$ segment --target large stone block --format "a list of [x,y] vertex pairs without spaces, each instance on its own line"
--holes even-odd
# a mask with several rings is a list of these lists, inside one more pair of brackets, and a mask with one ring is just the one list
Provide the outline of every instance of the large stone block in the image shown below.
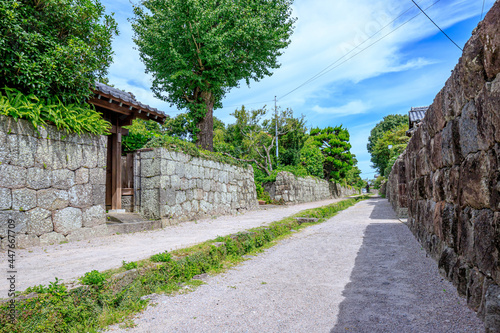
[[96,146],[92,145],[82,145],[82,159],[83,161],[81,166],[88,168],[93,168],[97,167],[98,159],[98,150]]
[[54,210],[58,210],[67,207],[69,204],[69,197],[68,192],[64,190],[50,189],[42,190],[37,191],[37,206],[49,210],[53,211]]
[[[97,158],[97,167],[100,168],[105,168],[107,164],[107,145],[101,145],[98,147]],[[107,137],[104,138],[107,140]]]
[[462,194],[460,200],[460,204],[463,206],[468,205],[476,209],[489,208],[491,189],[489,183],[489,174],[491,170],[490,160],[485,152],[480,152],[468,155],[466,159],[460,168],[459,184]]
[[86,209],[83,211],[82,222],[83,227],[93,227],[101,224],[105,224],[106,222],[106,213],[104,209],[101,205],[96,205],[98,206],[93,206],[90,208]]
[[26,179],[27,171],[25,168],[17,166],[5,164],[0,164],[0,174],[2,175],[0,178],[0,187],[7,188],[20,188],[26,186]]
[[38,236],[32,234],[24,235],[26,234],[16,235],[16,247],[22,249],[34,247],[40,245],[40,241]]
[[45,189],[51,187],[52,183],[52,170],[36,167],[27,169],[27,187],[37,190],[41,189]]
[[51,232],[41,235],[39,238],[41,247],[42,246],[53,245],[62,243],[67,242],[67,240],[65,236],[59,233],[55,232]]
[[485,295],[484,318],[485,327],[487,333],[496,333],[500,332],[500,287],[495,284],[490,284],[486,291]]
[[69,242],[78,241],[89,239],[93,238],[93,233],[91,228],[79,228],[81,229],[74,230],[67,235],[66,237]]
[[106,183],[106,170],[105,168],[101,168],[97,167],[99,168],[93,168],[89,169],[89,182],[93,185],[105,185]]
[[497,225],[500,221],[494,221],[494,216],[493,211],[486,209],[481,210],[474,210],[472,214],[472,223],[474,227],[474,243],[473,243],[475,255],[474,260],[474,264],[478,267],[480,271],[489,276],[491,276],[494,271],[497,267],[498,257],[498,249],[496,245],[498,242],[496,231]]
[[0,163],[2,164],[6,164],[10,163],[11,158],[12,154],[11,155],[10,149],[7,143],[8,141],[8,135],[4,132],[0,130]]
[[92,205],[102,205],[104,208],[105,203],[106,189],[105,185],[92,185]]
[[37,140],[31,136],[19,135],[9,135],[7,141],[8,146],[10,153],[10,163],[14,165],[25,167],[30,167],[34,166],[35,162],[35,153],[37,144]]
[[54,217],[53,221],[54,225],[54,231],[55,231],[64,235],[68,235],[69,233],[82,227],[82,212],[80,209],[72,207],[67,207],[54,213]]
[[[473,100],[464,106],[459,122],[459,147],[460,147],[462,156],[466,157],[470,153],[477,152],[480,148],[478,133],[477,115],[477,111]],[[484,144],[481,144],[485,149]]]
[[24,188],[21,189],[16,189],[12,190],[12,209],[20,211],[27,211],[35,207],[36,207],[36,203],[37,199],[35,190]]
[[66,147],[67,165],[67,167],[71,170],[75,170],[80,168],[83,164],[83,154],[81,145],[79,145],[75,143],[68,143]]
[[161,217],[160,212],[159,189],[150,189],[146,190],[142,189],[141,192],[141,206],[140,210],[142,214],[148,218],[158,219]]
[[75,185],[68,191],[70,203],[70,206],[81,208],[85,208],[91,206],[93,201],[92,198],[92,185],[88,184],[83,185]]
[[75,171],[75,184],[85,184],[89,182],[89,169],[87,168],[80,168]]
[[146,178],[150,177],[159,176],[161,173],[161,159],[159,158],[153,158],[151,159],[142,159],[141,162],[141,177],[146,177]]
[[5,188],[0,188],[0,210],[7,210],[12,208],[12,196],[11,189]]
[[14,225],[10,229],[14,231],[16,235],[23,234],[27,232],[27,227],[29,220],[29,216],[27,212],[5,211],[0,211],[0,237],[4,238],[8,236],[9,225],[9,221],[11,222],[11,226]]
[[445,127],[442,132],[442,138],[441,142],[442,146],[441,148],[443,165],[447,166],[451,166],[455,164],[459,160],[459,156],[457,153],[457,145],[459,137],[458,130],[458,126],[454,125],[454,121],[449,121]]
[[52,221],[52,215],[50,211],[42,208],[37,207],[29,211],[29,221],[27,226],[27,230],[28,234],[34,234],[38,236],[47,233],[52,232],[54,228]]
[[65,169],[60,169],[56,170],[53,170],[52,174],[53,184],[52,186],[57,189],[61,189],[66,190],[70,189],[74,184],[75,186],[75,173],[72,171]]

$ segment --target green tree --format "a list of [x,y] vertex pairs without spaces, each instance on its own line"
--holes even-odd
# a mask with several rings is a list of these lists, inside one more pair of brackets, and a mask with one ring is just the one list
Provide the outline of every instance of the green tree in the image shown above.
[[323,166],[324,169],[325,179],[337,181],[344,180],[348,172],[352,167],[354,163],[353,156],[350,152],[351,146],[349,142],[350,136],[348,130],[342,127],[343,126],[329,127],[323,129],[312,129],[310,135],[313,137],[325,158]]
[[300,164],[306,169],[309,174],[320,178],[324,177],[323,163],[326,160],[313,137],[309,137],[300,151]]
[[44,100],[56,96],[66,103],[71,103],[85,100],[91,93],[90,88],[97,79],[103,79],[112,60],[111,41],[118,32],[116,23],[112,17],[104,14],[104,8],[98,0],[2,0],[0,5],[0,86],[14,88],[25,94],[32,94]]
[[238,0],[142,0],[140,5],[134,6],[135,16],[131,22],[135,34],[134,38],[147,71],[153,75],[152,89],[156,97],[186,109],[192,121],[192,131],[196,136],[196,143],[204,149],[213,150],[213,110],[222,106],[221,102],[226,93],[233,87],[238,87],[243,78],[248,85],[251,79],[257,81],[273,73],[269,70],[280,67],[277,58],[282,54],[282,50],[289,45],[295,19],[291,18],[291,8],[292,0]]
[[368,139],[367,149],[370,154],[373,152],[374,147],[377,142],[383,135],[386,132],[396,128],[402,125],[408,124],[409,120],[408,115],[403,115],[395,114],[393,115],[388,115],[384,117],[382,121],[377,124],[371,131],[370,135]]
[[153,138],[162,136],[165,131],[163,127],[159,123],[152,120],[134,119],[131,125],[126,127],[129,131],[128,135],[123,137],[122,142],[122,148],[124,152],[132,152],[139,149],[143,148],[144,145]]
[[376,143],[373,149],[372,156],[372,161],[379,171],[381,176],[387,177],[397,157],[405,150],[410,138],[405,135],[409,125],[405,124],[385,132],[382,136]]

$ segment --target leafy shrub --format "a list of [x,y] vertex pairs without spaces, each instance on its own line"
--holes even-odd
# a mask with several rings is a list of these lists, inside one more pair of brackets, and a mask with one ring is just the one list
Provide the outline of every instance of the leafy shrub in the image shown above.
[[89,285],[102,286],[104,282],[106,279],[105,275],[96,270],[92,270],[91,272],[86,272],[84,276],[80,278],[80,282],[86,285]]
[[112,125],[103,119],[101,115],[90,104],[71,104],[65,105],[58,99],[41,100],[33,95],[26,95],[15,89],[5,88],[0,90],[0,115],[10,116],[16,120],[20,119],[24,119],[30,122],[35,128],[44,127],[49,123],[54,124],[58,129],[79,134],[86,132],[98,135],[103,134],[107,134]]
[[171,254],[166,251],[165,252],[156,254],[150,257],[150,260],[154,262],[168,262],[172,260],[171,255]]
[[127,270],[129,270],[137,268],[137,262],[130,262],[122,261],[122,267],[126,269]]
[[143,147],[145,148],[157,148],[161,147],[171,151],[181,152],[191,156],[196,157],[202,158],[218,162],[229,164],[246,168],[248,165],[248,163],[239,161],[229,156],[222,154],[223,153],[212,152],[198,148],[194,143],[183,140],[178,138],[165,135],[153,138]]

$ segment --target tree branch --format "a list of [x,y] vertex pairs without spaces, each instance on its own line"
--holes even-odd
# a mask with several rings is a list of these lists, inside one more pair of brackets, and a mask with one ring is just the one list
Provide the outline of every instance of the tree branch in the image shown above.
[[251,162],[255,163],[258,167],[267,173],[267,175],[270,175],[270,173],[268,169],[266,168],[260,163],[257,160],[253,159],[251,160],[241,159],[234,157],[231,155],[227,153],[222,153],[222,154],[230,157],[236,160],[243,162],[247,162],[251,163]]

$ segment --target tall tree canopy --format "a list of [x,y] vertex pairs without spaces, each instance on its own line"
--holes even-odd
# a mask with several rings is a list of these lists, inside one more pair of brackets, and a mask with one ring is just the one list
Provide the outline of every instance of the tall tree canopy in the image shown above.
[[408,129],[408,124],[404,124],[385,132],[375,145],[372,152],[372,161],[379,171],[381,176],[387,177],[396,159],[406,148],[410,138],[406,136],[406,132]]
[[339,181],[346,178],[347,174],[354,164],[353,156],[350,152],[351,146],[349,142],[350,136],[348,130],[339,125],[335,127],[329,127],[322,129],[317,128],[311,130],[310,134],[314,139],[317,145],[325,157],[324,166],[325,179]]
[[[371,134],[368,139],[367,149],[371,156],[371,160],[374,168],[378,169],[381,175],[384,175],[385,170],[388,166],[389,160],[392,156],[390,156],[390,150],[387,146],[392,144],[394,145],[404,143],[403,151],[406,146],[406,142],[404,138],[404,132],[397,142],[393,142],[390,140],[386,140],[382,143],[378,143],[387,132],[400,130],[402,128],[408,129],[408,122],[409,120],[408,115],[403,115],[395,114],[393,115],[388,115],[371,130]],[[385,145],[385,148],[382,146]]]
[[196,143],[204,149],[213,150],[213,109],[221,107],[221,100],[230,89],[237,86],[243,78],[248,85],[251,79],[257,81],[272,74],[271,70],[280,66],[276,58],[282,54],[282,50],[289,45],[295,19],[291,18],[291,0],[143,0],[139,5],[134,7],[135,18],[131,21],[135,34],[134,38],[147,71],[153,75],[152,89],[157,97],[181,108],[186,108],[192,121],[193,131],[197,136]]
[[367,149],[370,154],[373,152],[374,147],[379,139],[383,136],[385,132],[392,130],[398,127],[409,123],[409,118],[407,114],[404,115],[396,114],[393,115],[388,115],[383,118],[383,120],[378,123],[371,131],[370,135],[368,139]]
[[90,88],[96,80],[105,76],[112,61],[112,51],[111,44],[113,36],[117,34],[117,25],[112,17],[104,14],[104,8],[98,0],[1,0],[0,8],[0,87],[8,87],[17,89],[25,94],[33,94],[40,98],[46,99],[55,96],[66,102],[82,101],[90,95]]

